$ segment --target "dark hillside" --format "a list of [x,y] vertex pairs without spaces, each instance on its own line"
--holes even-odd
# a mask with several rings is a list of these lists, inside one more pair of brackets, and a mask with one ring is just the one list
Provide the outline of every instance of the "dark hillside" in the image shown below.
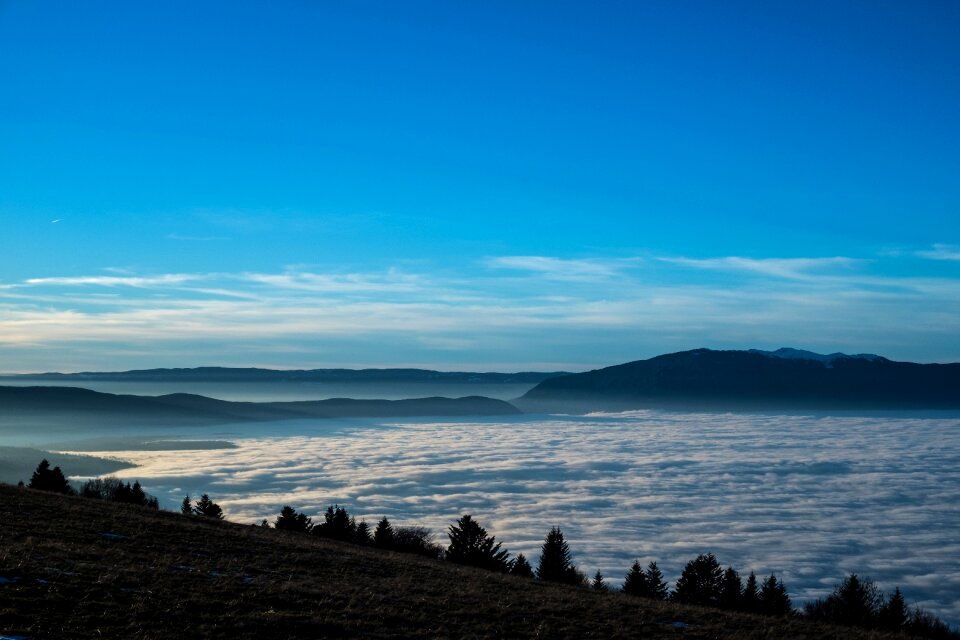
[[71,423],[121,417],[126,423],[175,424],[213,424],[248,421],[265,421],[310,418],[496,415],[511,415],[520,413],[516,407],[504,401],[478,396],[459,398],[434,397],[403,400],[367,400],[337,399],[290,402],[241,402],[220,400],[198,395],[181,393],[161,396],[118,395],[71,387],[20,387],[0,386],[0,422],[24,418],[43,419],[66,417]]
[[960,409],[960,364],[921,364],[892,361],[875,356],[846,356],[836,354],[818,359],[779,356],[775,353],[698,349],[545,380],[519,399],[518,406],[527,411],[569,407],[580,410],[620,409],[654,407],[738,409]]
[[797,620],[740,615],[547,584],[415,557],[352,546],[296,534],[33,491],[0,484],[0,633],[31,638],[322,638],[327,637],[542,638],[883,638],[878,634],[818,625]]

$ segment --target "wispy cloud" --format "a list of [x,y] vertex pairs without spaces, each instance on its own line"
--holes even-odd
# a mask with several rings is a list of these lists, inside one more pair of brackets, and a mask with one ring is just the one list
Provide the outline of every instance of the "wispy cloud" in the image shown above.
[[78,286],[123,287],[134,287],[138,288],[161,287],[181,284],[210,278],[212,276],[200,274],[164,274],[152,276],[98,276],[64,277],[31,278],[24,281],[21,286],[61,286],[65,287]]
[[621,259],[564,259],[546,256],[503,256],[488,258],[485,263],[488,267],[496,269],[506,269],[536,273],[546,277],[558,279],[591,279],[607,277],[617,275],[625,268],[636,265],[640,260],[639,258]]
[[710,270],[747,272],[765,276],[798,280],[809,279],[819,274],[828,273],[840,268],[847,269],[864,261],[843,256],[812,258],[766,258],[760,259],[731,256],[725,257],[700,259],[679,257],[660,257],[661,261],[685,267]]
[[915,255],[928,259],[935,260],[960,261],[960,246],[944,244],[935,244],[931,250],[920,251]]

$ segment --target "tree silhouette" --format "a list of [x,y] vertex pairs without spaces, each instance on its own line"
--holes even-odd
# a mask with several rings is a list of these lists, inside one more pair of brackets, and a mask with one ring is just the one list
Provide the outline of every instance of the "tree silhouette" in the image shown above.
[[792,612],[791,602],[783,582],[778,580],[775,575],[771,574],[767,580],[763,583],[760,593],[760,612],[767,615],[780,616],[787,615]]
[[284,506],[281,511],[274,524],[274,528],[281,530],[308,533],[313,527],[311,519],[303,513],[299,513],[290,506]]
[[656,562],[651,561],[645,572],[647,587],[650,598],[656,600],[666,600],[669,594],[668,588],[663,575]]
[[199,500],[197,500],[193,508],[193,513],[196,515],[216,519],[224,519],[224,515],[220,506],[209,498],[208,494],[203,493]]
[[38,465],[32,476],[28,486],[33,489],[70,495],[75,493],[58,465],[51,469],[48,460],[43,459]]
[[437,559],[444,557],[445,551],[443,547],[435,542],[432,531],[426,527],[418,526],[408,526],[404,527],[395,527],[394,532],[394,549],[399,552],[415,554]]
[[392,527],[388,519],[384,516],[378,523],[374,531],[373,539],[373,543],[376,547],[384,549],[391,549],[394,545],[394,535]]
[[191,499],[189,495],[185,495],[180,508],[182,514],[187,515],[193,515],[193,509]]
[[541,555],[536,573],[538,580],[571,584],[581,584],[581,576],[572,562],[572,558],[569,548],[559,527],[553,527],[546,536],[545,541],[541,548]]
[[741,578],[738,572],[732,567],[728,567],[723,574],[721,589],[718,605],[723,608],[734,610],[741,608],[743,595],[743,587]]
[[907,623],[910,616],[903,596],[898,586],[893,594],[880,610],[878,616],[878,621],[881,628],[891,631],[900,631]]
[[372,543],[371,533],[369,527],[365,521],[361,520],[356,526],[354,539],[354,543],[362,546],[366,546]]
[[449,526],[448,535],[450,542],[446,552],[446,558],[451,562],[484,568],[497,571],[505,571],[509,570],[508,552],[500,548],[502,544],[495,541],[495,536],[489,536],[486,530],[475,521],[469,514],[463,516],[454,524]]
[[352,542],[355,536],[356,526],[354,519],[350,517],[346,509],[337,505],[330,505],[324,515],[324,522],[313,527],[312,532],[318,536],[346,542]]
[[688,562],[677,582],[672,596],[674,600],[681,603],[714,606],[718,604],[722,588],[723,571],[713,554],[702,554],[695,559]]
[[748,612],[755,612],[759,611],[760,605],[760,593],[757,579],[755,574],[752,570],[746,581],[741,598],[741,609]]
[[605,582],[601,572],[598,570],[595,575],[591,583],[591,587],[594,591],[603,592],[607,592],[609,591],[608,587]]
[[872,580],[859,578],[856,574],[851,574],[835,587],[833,593],[824,600],[819,600],[809,603],[805,607],[805,612],[809,618],[828,620],[835,623],[852,626],[869,626],[873,624],[878,613],[883,604],[883,596]]
[[629,595],[641,597],[650,597],[650,590],[647,581],[647,577],[640,564],[636,559],[631,568],[625,576],[622,588],[622,592]]
[[510,574],[522,577],[529,578],[533,578],[533,570],[530,564],[522,553],[519,553],[511,563]]

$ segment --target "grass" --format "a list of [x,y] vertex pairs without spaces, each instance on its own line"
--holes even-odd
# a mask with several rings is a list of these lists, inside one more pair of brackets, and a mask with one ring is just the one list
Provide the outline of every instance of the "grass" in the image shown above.
[[672,604],[541,583],[422,558],[316,539],[307,536],[73,497],[69,498],[0,484],[0,634],[37,638],[399,638],[712,638],[761,639],[788,638],[885,638],[883,634],[814,624],[795,619],[761,617]]

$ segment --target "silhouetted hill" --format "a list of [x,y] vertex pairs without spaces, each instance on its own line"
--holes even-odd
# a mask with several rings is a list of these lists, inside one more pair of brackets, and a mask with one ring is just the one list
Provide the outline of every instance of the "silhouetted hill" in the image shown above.
[[211,424],[244,421],[265,421],[310,418],[367,417],[460,416],[511,415],[521,413],[516,407],[504,401],[478,396],[451,399],[436,397],[402,400],[369,400],[335,399],[311,401],[255,403],[224,401],[191,394],[174,394],[159,396],[118,395],[70,387],[0,387],[0,418],[68,416],[71,420],[95,419],[99,417],[120,418],[128,422],[176,424]]
[[697,349],[551,379],[540,383],[516,402],[525,411],[563,411],[620,410],[646,407],[728,409],[960,409],[960,364],[919,364],[893,361],[869,354],[854,356],[835,354],[827,356],[786,349],[775,352],[741,351],[719,351]]
[[871,639],[900,637],[785,618],[771,618],[674,604],[535,581],[404,554],[399,554],[269,529],[0,485],[0,636],[35,638],[263,639],[272,638],[615,638],[768,639],[772,638]]
[[446,372],[411,368],[282,370],[257,368],[198,367],[194,368],[162,368],[117,372],[41,373],[0,376],[0,379],[76,381],[177,382],[322,382],[331,383],[392,382],[403,383],[420,382],[443,383],[535,383],[567,372],[525,372],[509,373],[487,372]]

